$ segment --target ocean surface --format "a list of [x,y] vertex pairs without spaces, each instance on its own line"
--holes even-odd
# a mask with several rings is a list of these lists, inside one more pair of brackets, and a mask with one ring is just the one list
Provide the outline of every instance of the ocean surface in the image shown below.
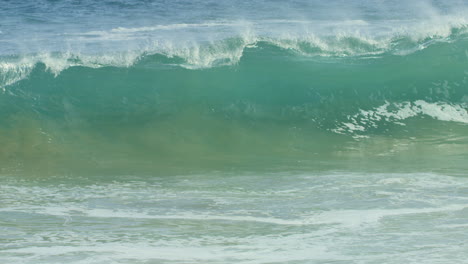
[[0,262],[29,264],[174,263],[360,263],[404,263],[425,264],[468,263],[468,1],[458,0],[441,1],[301,0],[216,0],[101,0],[0,0]]

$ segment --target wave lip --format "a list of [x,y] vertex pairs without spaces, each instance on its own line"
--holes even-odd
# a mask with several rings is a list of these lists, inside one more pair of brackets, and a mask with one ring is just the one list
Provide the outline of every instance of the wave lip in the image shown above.
[[[91,34],[124,34],[169,27],[223,27],[227,25],[244,26],[243,30],[239,31],[239,35],[227,38],[201,41],[195,40],[151,40],[138,44],[138,38],[123,36],[117,38],[117,42],[137,40],[129,47],[120,47],[114,50],[105,48],[108,45],[101,44],[104,49],[98,52],[91,52],[78,48],[59,51],[42,51],[37,53],[19,54],[12,56],[0,56],[0,88],[2,89],[28,77],[34,67],[39,63],[45,64],[47,70],[57,76],[62,71],[75,66],[95,68],[104,67],[132,67],[142,59],[156,55],[160,55],[169,59],[170,64],[190,69],[201,69],[238,64],[247,49],[265,50],[265,46],[272,46],[290,52],[290,56],[315,57],[349,57],[358,59],[379,58],[392,55],[407,56],[433,45],[444,43],[455,43],[467,38],[467,23],[462,21],[457,24],[445,25],[435,29],[426,29],[415,34],[408,29],[400,29],[390,34],[376,35],[358,31],[339,31],[326,35],[311,33],[273,33],[262,35],[242,23],[236,24],[223,23],[189,24],[178,24],[163,26],[136,28],[115,28],[108,32],[87,32]],[[360,24],[365,23],[357,21],[350,24]],[[101,35],[98,41],[103,41]]]

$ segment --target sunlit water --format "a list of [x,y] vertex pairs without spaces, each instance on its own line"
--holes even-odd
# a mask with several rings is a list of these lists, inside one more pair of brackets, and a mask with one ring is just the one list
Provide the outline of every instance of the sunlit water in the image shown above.
[[53,263],[256,263],[466,263],[468,258],[468,15],[465,1],[263,1],[134,1],[116,0],[94,1],[0,1],[0,263],[48,264]]

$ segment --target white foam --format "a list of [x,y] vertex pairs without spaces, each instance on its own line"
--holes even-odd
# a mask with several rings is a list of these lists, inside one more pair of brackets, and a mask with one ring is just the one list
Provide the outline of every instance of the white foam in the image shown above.
[[38,63],[43,63],[48,71],[52,73],[56,76],[60,74],[62,71],[75,66],[82,66],[92,68],[98,68],[107,66],[124,67],[128,67],[134,64],[140,58],[141,54],[138,52],[128,52],[97,55],[90,55],[68,52],[59,54],[43,53],[23,57],[19,59],[11,59],[0,63],[0,88],[4,91],[7,86],[27,78]]
[[[355,261],[379,263],[391,258],[390,263],[401,263],[409,259],[422,263],[430,263],[435,258],[460,263],[467,257],[462,242],[465,238],[467,204],[466,189],[468,182],[467,177],[457,177],[428,173],[401,174],[397,173],[362,173],[332,172],[296,175],[289,173],[234,175],[200,175],[146,178],[142,181],[128,181],[117,179],[111,183],[98,181],[90,185],[81,185],[74,181],[59,183],[14,179],[4,180],[0,187],[0,216],[5,224],[1,234],[7,238],[0,247],[2,261],[8,263],[76,263],[81,264],[151,262],[200,263],[237,263],[340,262],[347,263]],[[217,198],[226,202],[221,205],[213,203]]]
[[34,63],[30,61],[26,60],[21,60],[15,63],[9,62],[0,62],[0,87],[5,93],[5,87],[9,85],[13,84],[28,77],[34,67]]
[[440,212],[446,212],[459,211],[468,208],[468,206],[462,205],[450,205],[445,207],[425,208],[412,208],[404,209],[406,208],[394,209],[381,209],[359,210],[337,210],[321,213],[314,218],[315,223],[320,223],[327,224],[334,223],[344,225],[344,226],[353,228],[364,225],[375,224],[385,217],[398,216],[404,216],[418,214],[426,214]]
[[[213,261],[217,263],[221,262],[242,261],[242,263],[268,263],[290,261],[318,260],[323,259],[334,259],[349,260],[349,257],[343,256],[329,251],[328,246],[310,244],[300,240],[304,236],[300,236],[295,239],[291,238],[276,239],[268,237],[251,237],[249,241],[244,241],[244,246],[236,245],[226,246],[219,242],[215,244],[212,242],[207,245],[185,245],[181,242],[165,245],[141,243],[142,242],[128,243],[123,243],[111,242],[103,244],[93,245],[67,246],[37,247],[33,246],[25,248],[5,250],[5,253],[33,254],[36,258],[63,255],[86,254],[92,254],[92,257],[87,257],[83,260],[79,261],[74,261],[74,263],[107,263],[117,260],[131,260],[138,261],[159,260],[189,263],[209,262]],[[258,254],[259,249],[263,252],[269,254]],[[283,253],[287,250],[287,254]]]
[[[189,213],[189,212],[178,214],[160,215],[148,213],[143,213],[138,211],[126,210],[93,209],[89,209],[78,207],[46,207],[44,208],[29,208],[37,213],[48,215],[67,217],[78,214],[78,215],[96,218],[118,218],[141,219],[170,220],[204,221],[221,221],[244,222],[249,222],[282,225],[303,225],[314,224],[309,222],[306,220],[289,220],[270,217],[262,217],[235,215],[217,215],[211,214]],[[6,208],[1,211],[17,211],[13,208]]]
[[400,121],[420,115],[426,115],[438,120],[456,122],[468,124],[468,112],[465,105],[455,104],[443,102],[438,102],[430,103],[423,100],[418,100],[413,102],[391,103],[387,102],[381,106],[368,110],[360,110],[358,113],[348,117],[348,122],[342,122],[336,129],[332,130],[337,133],[353,132],[361,132],[365,131],[369,128],[377,128],[380,122],[391,122],[400,125],[406,125]]
[[[107,30],[62,34],[33,43],[25,43],[30,47],[29,55],[22,55],[17,59],[3,59],[0,63],[0,88],[4,90],[6,86],[27,78],[37,63],[44,63],[49,71],[56,75],[69,67],[80,66],[97,68],[106,66],[127,67],[131,66],[143,56],[154,54],[162,54],[169,57],[180,57],[183,61],[180,66],[192,69],[207,68],[235,64],[240,61],[246,48],[253,47],[260,42],[266,42],[305,56],[373,56],[387,52],[404,55],[423,49],[435,43],[443,41],[452,41],[453,30],[457,28],[458,34],[465,34],[468,29],[468,19],[463,15],[444,15],[435,14],[428,20],[395,20],[370,22],[361,19],[333,21],[295,20],[236,21],[226,21],[186,24],[152,25],[132,28],[118,27]],[[398,44],[403,40],[411,43]],[[59,38],[51,44],[47,42]],[[28,47],[20,52],[28,52]]]
[[[317,212],[310,215],[292,219],[285,219],[270,217],[260,217],[245,215],[220,215],[195,212],[191,213],[187,212],[175,214],[154,214],[150,212],[143,212],[136,210],[102,209],[92,209],[74,206],[60,207],[49,206],[43,207],[30,207],[29,211],[46,215],[59,216],[64,218],[64,225],[73,222],[73,216],[83,216],[95,218],[117,218],[140,219],[166,220],[201,221],[246,222],[279,225],[297,226],[320,225],[331,225],[338,224],[348,228],[354,228],[365,225],[376,224],[382,219],[391,216],[402,216],[416,214],[425,214],[438,212],[457,211],[468,208],[468,207],[462,204],[454,204],[448,206],[424,208],[377,209],[357,210],[333,210],[321,212]],[[4,208],[0,211],[7,212],[14,212],[19,210],[12,208]]]

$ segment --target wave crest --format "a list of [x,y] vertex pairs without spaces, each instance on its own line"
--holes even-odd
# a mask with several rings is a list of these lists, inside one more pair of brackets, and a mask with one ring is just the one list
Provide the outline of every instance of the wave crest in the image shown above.
[[[111,50],[100,53],[89,53],[83,52],[79,49],[62,52],[43,52],[0,57],[0,88],[5,91],[5,87],[27,78],[36,65],[40,63],[44,64],[47,70],[55,75],[71,67],[79,66],[92,68],[107,67],[134,67],[138,62],[154,55],[162,55],[165,59],[156,63],[182,67],[189,69],[203,69],[238,64],[247,49],[256,48],[260,51],[273,47],[290,52],[289,56],[322,57],[331,57],[335,58],[348,57],[359,59],[378,58],[388,55],[406,56],[438,43],[450,43],[467,39],[468,25],[465,20],[456,20],[449,23],[443,23],[441,27],[427,28],[421,26],[414,33],[408,28],[395,29],[391,34],[369,34],[359,30],[353,31],[341,31],[333,32],[327,35],[311,33],[304,34],[284,33],[277,36],[264,36],[257,34],[252,29],[246,30],[236,37],[232,37],[220,40],[200,41],[193,40],[180,42],[165,40],[158,40],[152,41],[135,49],[116,51]],[[160,29],[156,28],[133,29],[129,28],[116,28],[109,32],[126,33]],[[201,25],[208,27],[225,25],[225,23]],[[182,24],[178,26],[184,28],[191,26]]]

